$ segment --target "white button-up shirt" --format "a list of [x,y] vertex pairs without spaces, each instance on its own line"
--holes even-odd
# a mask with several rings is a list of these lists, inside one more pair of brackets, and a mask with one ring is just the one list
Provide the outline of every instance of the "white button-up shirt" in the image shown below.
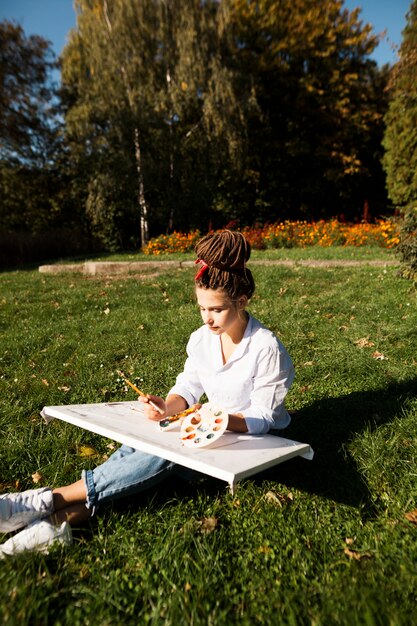
[[291,419],[285,407],[284,400],[294,378],[294,367],[288,353],[277,337],[257,320],[249,315],[248,323],[243,337],[226,364],[223,364],[220,336],[213,334],[205,325],[192,333],[187,346],[187,357],[183,372],[176,378],[176,383],[169,393],[181,395],[190,406],[200,400],[204,392],[209,401],[226,409],[228,413],[239,413],[244,416],[249,433],[254,434],[266,433],[271,429],[282,429],[288,426]]

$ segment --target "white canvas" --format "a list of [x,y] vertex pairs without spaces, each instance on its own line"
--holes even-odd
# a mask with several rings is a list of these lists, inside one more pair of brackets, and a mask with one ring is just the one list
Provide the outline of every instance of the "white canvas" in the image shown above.
[[138,401],[44,407],[42,414],[47,422],[55,418],[59,419],[145,452],[153,454],[214,477],[228,482],[232,490],[236,482],[289,459],[298,456],[311,460],[314,452],[308,444],[272,435],[253,435],[227,432],[211,447],[192,449],[183,445],[180,438],[180,427],[167,431],[161,431],[157,422],[146,419]]

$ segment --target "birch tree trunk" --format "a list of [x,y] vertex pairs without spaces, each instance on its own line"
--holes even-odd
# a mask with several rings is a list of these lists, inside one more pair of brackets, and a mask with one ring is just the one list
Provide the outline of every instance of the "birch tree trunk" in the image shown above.
[[142,168],[139,129],[135,126],[134,133],[135,158],[138,180],[138,199],[140,218],[140,225],[141,243],[143,247],[148,241],[149,237],[148,214],[148,210],[144,190],[144,185]]
[[[148,241],[149,237],[148,210],[144,188],[144,181],[142,164],[139,129],[136,124],[133,133],[133,138],[136,168],[138,180],[137,183],[137,194],[139,210],[140,226],[141,246],[145,246]],[[129,107],[133,118],[135,118],[134,98],[129,83],[126,67],[122,64],[120,68],[123,78],[123,82]],[[107,0],[103,1],[103,12],[109,36],[109,42],[112,36],[112,25],[108,11]]]

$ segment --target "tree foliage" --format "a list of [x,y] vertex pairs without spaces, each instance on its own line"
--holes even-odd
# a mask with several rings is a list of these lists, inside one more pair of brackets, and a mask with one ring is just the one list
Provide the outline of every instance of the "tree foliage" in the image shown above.
[[56,66],[48,41],[38,36],[25,37],[22,27],[11,22],[3,21],[0,25],[0,147],[2,160],[18,160],[31,164],[43,164],[53,142],[54,130],[51,123],[52,89],[49,83],[51,70]]
[[386,128],[384,139],[385,153],[383,162],[386,171],[388,192],[393,203],[404,215],[399,251],[405,266],[404,275],[411,277],[417,276],[417,93],[417,0],[414,0],[410,6],[399,52],[399,59],[392,70],[390,82],[390,99],[388,111],[385,118]]
[[51,72],[56,66],[53,53],[48,42],[40,36],[26,37],[21,26],[4,20],[0,25],[0,191],[1,198],[0,213],[0,225],[1,229],[26,231],[31,233],[54,227],[62,218],[61,208],[57,206],[56,198],[60,190],[61,174],[57,172],[56,154],[59,141],[59,127],[55,115],[54,89],[51,80]]
[[[61,113],[65,129],[64,141],[51,120],[53,98],[45,78],[51,63],[47,45],[36,47],[33,39],[24,37],[20,27],[7,31],[14,53],[10,55],[7,46],[2,49],[2,69],[10,64],[1,128],[5,159],[1,163],[0,176],[14,212],[5,219],[16,228],[62,219],[69,224],[79,223],[108,249],[136,247],[147,241],[148,236],[177,229],[220,227],[235,219],[242,225],[285,219],[329,217],[344,214],[347,219],[360,217],[366,202],[375,216],[385,212],[386,200],[381,159],[382,123],[387,104],[385,89],[387,69],[380,70],[369,57],[378,40],[368,25],[361,23],[359,9],[349,13],[340,0],[120,0],[76,0],[77,22],[62,55]],[[54,201],[32,204],[34,177],[24,175],[36,160],[46,178],[38,178],[39,186],[50,189]],[[12,91],[14,73],[25,64],[38,70],[26,73],[28,90]],[[29,206],[32,219],[19,213],[18,204]],[[24,124],[30,109],[39,126]],[[12,179],[26,187],[20,199]]]
[[[89,157],[88,205],[93,224],[104,223],[99,213],[104,201],[107,208],[105,219],[107,224],[113,213],[113,225],[117,231],[116,216],[121,209],[134,219],[135,212],[141,218],[141,241],[146,241],[149,220],[161,224],[179,224],[186,214],[198,222],[210,208],[210,199],[222,161],[231,168],[239,166],[245,138],[241,101],[235,94],[233,73],[222,61],[222,49],[226,44],[227,11],[225,5],[214,2],[201,3],[197,0],[144,0],[139,3],[133,0],[119,0],[109,3],[104,0],[79,0],[77,26],[63,56],[63,74],[64,92],[67,103],[66,120],[70,139],[75,150]],[[127,176],[125,199],[118,194],[120,168],[114,169],[116,162],[123,163],[123,169]],[[200,194],[195,192],[199,184],[201,188]],[[189,211],[193,202],[195,210]]]
[[369,56],[377,44],[377,37],[371,33],[371,27],[360,22],[358,8],[350,14],[343,6],[343,2],[335,0],[260,0],[256,2],[233,0],[237,52],[241,66],[249,76],[256,93],[261,115],[253,120],[251,152],[255,156],[251,169],[257,184],[258,196],[279,217],[304,213],[310,217],[321,214],[353,213],[368,198],[375,204],[381,200],[371,192],[376,178],[382,177],[378,161],[385,101],[383,94],[385,72],[379,70]]

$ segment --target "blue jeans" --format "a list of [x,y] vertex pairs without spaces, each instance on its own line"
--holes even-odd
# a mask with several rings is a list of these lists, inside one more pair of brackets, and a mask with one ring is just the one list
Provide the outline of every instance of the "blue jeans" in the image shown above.
[[82,475],[86,486],[87,494],[86,506],[94,510],[98,505],[136,494],[156,485],[169,476],[175,475],[188,480],[197,480],[204,475],[154,455],[148,454],[127,446],[123,445],[106,461],[92,470],[83,470]]

